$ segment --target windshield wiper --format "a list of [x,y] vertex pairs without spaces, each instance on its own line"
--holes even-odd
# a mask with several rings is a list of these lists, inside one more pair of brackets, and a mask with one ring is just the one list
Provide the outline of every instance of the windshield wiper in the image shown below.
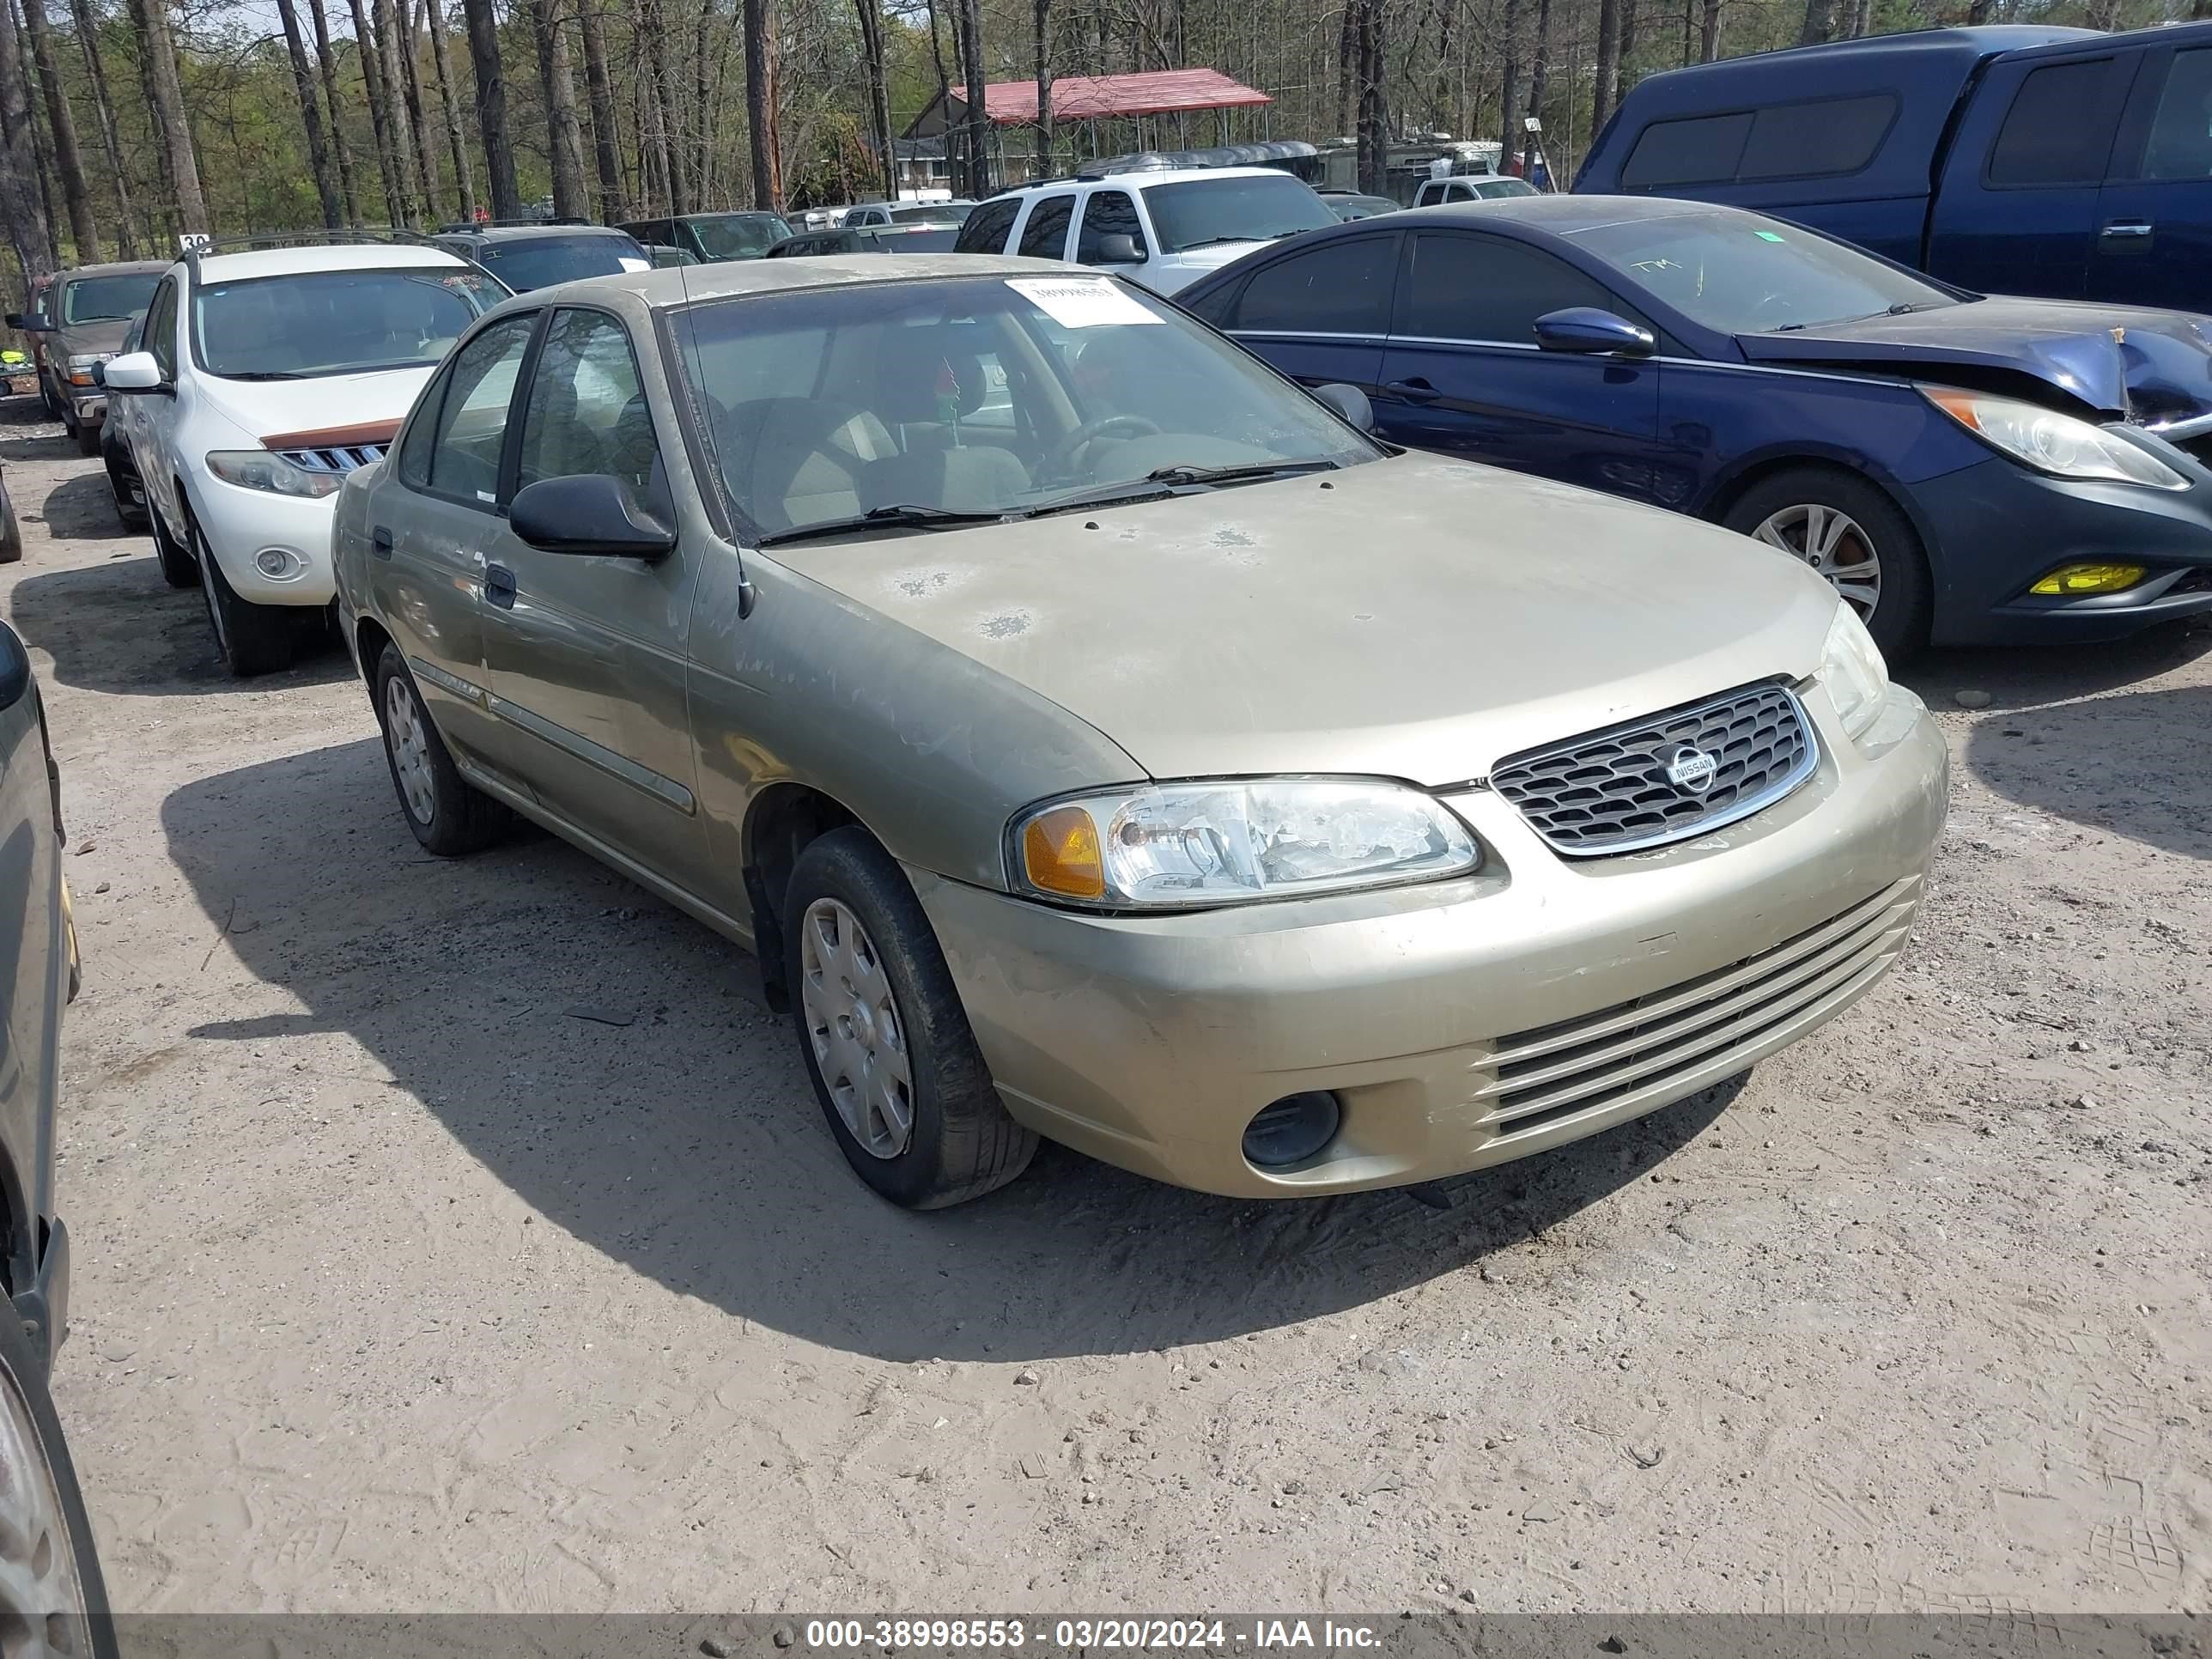
[[218,371],[221,378],[240,381],[259,382],[297,380],[307,377],[301,373],[285,371],[235,371],[225,373]]
[[1181,252],[1213,246],[1267,240],[1247,235],[1220,235],[1181,245],[1171,252]]
[[1206,467],[1184,464],[1165,465],[1153,470],[1146,475],[1147,481],[1183,485],[1216,485],[1340,469],[1341,464],[1331,459],[1316,459],[1298,461],[1279,461]]
[[763,536],[755,545],[765,547],[860,531],[908,527],[933,529],[1000,522],[1020,514],[1000,511],[965,511],[908,504],[880,506],[858,514],[804,525]]

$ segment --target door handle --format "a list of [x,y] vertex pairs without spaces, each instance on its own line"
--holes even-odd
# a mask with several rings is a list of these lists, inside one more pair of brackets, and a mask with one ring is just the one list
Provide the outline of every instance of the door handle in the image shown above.
[[2100,239],[2112,241],[2146,241],[2153,236],[2155,228],[2151,222],[2137,220],[2108,222],[2100,230]]
[[1442,394],[1424,378],[1414,377],[1389,382],[1382,387],[1383,391],[1409,404],[1425,404],[1436,401]]
[[375,556],[388,560],[392,556],[394,544],[393,532],[386,526],[378,526],[373,527],[371,535],[372,550]]
[[517,587],[514,573],[506,567],[495,563],[487,565],[484,575],[484,596],[490,603],[501,608],[511,609],[516,601]]

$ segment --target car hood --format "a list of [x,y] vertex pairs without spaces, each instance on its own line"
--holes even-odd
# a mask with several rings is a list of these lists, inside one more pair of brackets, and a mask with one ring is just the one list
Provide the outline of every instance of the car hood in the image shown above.
[[131,325],[130,319],[90,320],[70,325],[59,330],[52,337],[52,349],[59,357],[118,353]]
[[1805,567],[1735,534],[1663,511],[1486,468],[1410,455],[1312,476],[1002,525],[776,547],[767,556],[1047,696],[1114,741],[1156,778],[1291,772],[1383,775],[1437,787],[1485,775],[1500,757],[1758,680],[1814,673],[1837,601]]
[[321,441],[361,443],[386,441],[392,435],[437,365],[428,362],[420,367],[284,381],[203,380],[210,402],[237,428],[263,441],[283,437],[282,447],[307,447],[322,434],[348,434],[324,438]]
[[1996,388],[2005,377],[2024,377],[2044,383],[2102,415],[2156,425],[2212,414],[2212,322],[2179,312],[1993,296],[1951,307],[1814,326],[1791,332],[1739,335],[1736,342],[1751,362],[1859,366],[1943,379],[1947,367],[1978,371],[1972,383]]

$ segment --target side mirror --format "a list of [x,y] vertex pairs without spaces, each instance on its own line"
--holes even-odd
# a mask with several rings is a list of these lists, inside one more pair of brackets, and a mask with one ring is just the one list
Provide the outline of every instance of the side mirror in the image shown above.
[[9,313],[4,320],[9,328],[26,334],[36,334],[57,331],[56,325],[51,318],[37,313]]
[[1357,386],[1342,383],[1331,383],[1313,388],[1313,396],[1362,433],[1372,433],[1376,426],[1370,403],[1364,392]]
[[1534,325],[1537,343],[1543,350],[1589,355],[1616,355],[1629,357],[1646,357],[1656,352],[1656,340],[1651,331],[1599,307],[1576,307],[1539,316]]
[[138,351],[111,359],[104,367],[102,383],[111,392],[128,394],[173,394],[175,388],[163,375],[160,363],[150,352]]
[[539,480],[516,493],[508,512],[513,532],[530,545],[547,552],[633,558],[653,562],[667,556],[678,544],[674,532],[641,507],[628,484],[607,474],[583,474]]
[[1146,256],[1133,236],[1127,233],[1108,233],[1099,238],[1097,245],[1098,258],[1103,263],[1115,264],[1143,263]]

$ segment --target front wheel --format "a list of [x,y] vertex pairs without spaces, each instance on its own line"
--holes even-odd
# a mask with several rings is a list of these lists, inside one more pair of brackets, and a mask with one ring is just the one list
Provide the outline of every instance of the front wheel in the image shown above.
[[166,582],[172,587],[182,589],[201,586],[203,578],[199,564],[191,550],[169,533],[160,511],[149,501],[146,510],[160,568]]
[[393,785],[411,831],[423,848],[439,856],[460,856],[492,844],[505,834],[513,821],[508,809],[471,786],[459,774],[417,690],[398,647],[386,644],[374,668],[374,696]]
[[1920,538],[1901,509],[1881,489],[1867,480],[1826,466],[1803,466],[1780,472],[1758,482],[1732,505],[1723,524],[1808,565],[1827,581],[1861,618],[1887,659],[1902,662],[1924,646],[1928,635],[1930,580]]
[[231,587],[198,526],[187,528],[200,572],[209,615],[220,653],[235,678],[245,678],[272,672],[291,665],[297,635],[296,607],[259,605],[241,599]]
[[809,843],[793,871],[786,900],[785,932],[797,1032],[807,1068],[831,1130],[854,1172],[881,1195],[908,1209],[941,1208],[987,1193],[1019,1176],[1034,1155],[1037,1137],[1008,1115],[995,1090],[927,915],[897,865],[864,830],[848,826]]
[[99,428],[89,426],[79,421],[72,422],[71,434],[75,439],[80,455],[86,457],[98,456],[101,451],[100,431]]
[[82,1492],[50,1395],[45,1372],[13,1307],[0,1299],[0,1629],[20,1634],[26,1650],[113,1659],[116,1652],[106,1596]]

